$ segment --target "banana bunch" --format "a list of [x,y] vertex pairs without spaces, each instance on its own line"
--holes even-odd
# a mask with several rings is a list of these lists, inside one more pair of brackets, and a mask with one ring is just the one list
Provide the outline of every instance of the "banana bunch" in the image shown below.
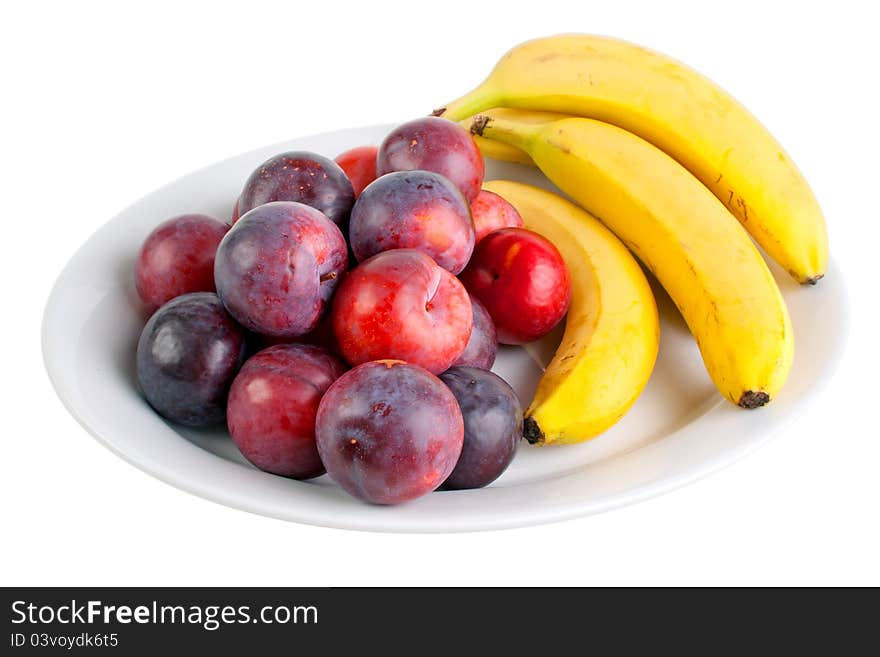
[[[767,253],[801,283],[815,284],[826,271],[828,252],[824,218],[809,185],[775,139],[743,106],[704,76],[668,57],[620,40],[590,35],[561,35],[523,43],[505,54],[485,81],[469,93],[433,113],[458,121],[496,107],[559,113],[596,119],[625,129],[669,154],[705,185],[744,226]],[[518,116],[520,122],[541,122],[541,118]]]
[[[786,380],[794,355],[793,332],[785,302],[764,260],[749,235],[800,283],[815,284],[825,273],[828,253],[824,218],[806,181],[773,137],[750,113],[711,81],[670,58],[618,40],[595,36],[565,35],[527,42],[506,53],[482,85],[434,113],[469,126],[486,156],[536,166],[582,209],[549,193],[517,183],[493,180],[484,186],[517,206],[528,227],[550,238],[560,249],[574,280],[579,280],[560,349],[545,373],[526,416],[527,437],[536,442],[573,442],[593,437],[621,417],[641,392],[653,366],[658,342],[655,306],[637,265],[634,269],[613,233],[655,275],[678,307],[697,343],[709,375],[722,395],[742,408],[756,408],[772,400]],[[600,231],[594,215],[611,231]]]

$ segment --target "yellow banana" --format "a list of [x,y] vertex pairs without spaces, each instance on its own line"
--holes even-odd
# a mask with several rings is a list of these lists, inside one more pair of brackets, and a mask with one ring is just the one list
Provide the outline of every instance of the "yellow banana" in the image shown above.
[[787,309],[772,274],[751,240],[727,209],[690,173],[662,151],[623,129],[591,119],[571,118],[538,126],[499,119],[486,121],[474,120],[477,132],[524,150],[551,181],[610,228],[657,277],[681,312],[697,342],[711,379],[726,398],[745,408],[760,407],[776,395],[786,379],[793,357],[793,334]]
[[526,227],[545,236],[557,246],[571,274],[572,299],[561,344],[541,379],[534,398],[526,412],[524,432],[529,442],[545,444],[581,442],[601,433],[622,417],[635,401],[648,381],[657,356],[659,337],[657,308],[649,285],[640,267],[618,238],[590,214],[555,194],[526,184],[501,180],[485,182],[484,188],[500,195],[513,205],[523,218]]
[[563,35],[525,42],[503,56],[487,79],[472,92],[434,112],[456,121],[496,106],[554,111],[601,120],[623,128],[647,140],[679,161],[710,189],[742,223],[767,253],[801,283],[815,283],[826,271],[828,253],[825,222],[816,199],[800,172],[769,132],[746,109],[711,81],[671,58],[616,39],[584,35]]
[[[507,144],[487,139],[474,134],[475,140],[483,156],[488,158],[534,166],[532,160],[521,150]],[[547,112],[506,108],[496,108],[481,113],[491,117],[504,118],[525,122],[539,124],[568,117],[568,115],[552,112]],[[470,129],[473,117],[469,117],[458,122],[466,129]]]

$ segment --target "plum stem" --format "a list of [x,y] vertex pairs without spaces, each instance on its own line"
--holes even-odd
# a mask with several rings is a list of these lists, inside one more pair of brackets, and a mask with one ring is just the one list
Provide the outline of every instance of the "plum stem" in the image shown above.
[[432,302],[438,293],[441,282],[441,276],[440,272],[435,272],[433,277],[429,284],[429,288],[427,292],[425,306],[425,310],[429,313],[433,306]]

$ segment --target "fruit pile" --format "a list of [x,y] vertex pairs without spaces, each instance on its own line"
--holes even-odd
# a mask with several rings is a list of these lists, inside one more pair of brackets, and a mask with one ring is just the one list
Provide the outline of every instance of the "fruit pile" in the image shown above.
[[194,427],[225,421],[242,455],[256,467],[279,476],[304,479],[327,473],[350,493],[372,503],[393,504],[413,499],[439,488],[480,488],[494,481],[510,464],[522,434],[522,406],[510,386],[491,371],[499,343],[520,344],[545,336],[565,315],[570,301],[570,279],[562,257],[549,240],[523,228],[519,213],[502,197],[483,189],[484,158],[467,130],[445,118],[427,117],[398,126],[378,147],[364,146],[342,154],[334,161],[313,152],[285,152],[261,164],[246,181],[233,212],[233,226],[199,214],[168,219],[148,236],[140,252],[136,274],[137,291],[153,313],[142,332],[137,351],[137,377],[147,401],[165,418]]
[[[202,215],[177,216],[156,228],[142,246],[135,273],[138,293],[152,312],[137,348],[137,378],[148,403],[165,418],[195,427],[225,421],[240,452],[259,469],[303,480],[326,472],[349,493],[368,502],[394,505],[439,488],[480,488],[494,481],[509,465],[521,436],[536,444],[581,442],[617,423],[637,399],[651,375],[660,343],[657,307],[639,260],[668,291],[696,340],[708,373],[723,396],[744,409],[767,404],[782,389],[794,356],[793,331],[783,297],[754,241],[801,283],[814,284],[824,275],[828,250],[824,219],[808,185],[778,143],[746,110],[716,85],[674,60],[631,44],[603,37],[570,35],[526,42],[507,53],[482,85],[427,117],[400,125],[378,146],[357,147],[332,160],[311,152],[285,152],[261,164],[245,182],[229,225]],[[566,316],[564,336],[525,413],[510,386],[491,372],[498,344],[524,345],[545,335]],[[484,181],[484,156],[535,166],[575,202],[527,184],[501,180]]]

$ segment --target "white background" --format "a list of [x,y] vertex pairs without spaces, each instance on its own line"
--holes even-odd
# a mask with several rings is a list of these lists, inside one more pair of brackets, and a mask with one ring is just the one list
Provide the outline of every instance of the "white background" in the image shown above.
[[[0,457],[0,585],[198,585],[879,584],[880,430],[878,426],[878,222],[878,37],[866,3],[826,2],[822,11],[804,3],[536,2],[530,10],[508,1],[406,3],[256,2],[235,3],[2,3],[0,142],[2,327]],[[196,168],[265,144],[341,127],[403,120],[424,114],[476,85],[506,49],[523,40],[564,30],[610,34],[654,47],[696,66],[738,97],[777,135],[812,183],[829,220],[833,257],[841,264],[850,292],[853,325],[845,359],[822,399],[767,446],[721,473],[645,504],[550,526],[464,535],[382,535],[299,526],[226,508],[183,493],[140,472],[99,445],[64,411],[45,375],[40,352],[40,320],[51,285],[78,244],[121,209],[149,191]]]

